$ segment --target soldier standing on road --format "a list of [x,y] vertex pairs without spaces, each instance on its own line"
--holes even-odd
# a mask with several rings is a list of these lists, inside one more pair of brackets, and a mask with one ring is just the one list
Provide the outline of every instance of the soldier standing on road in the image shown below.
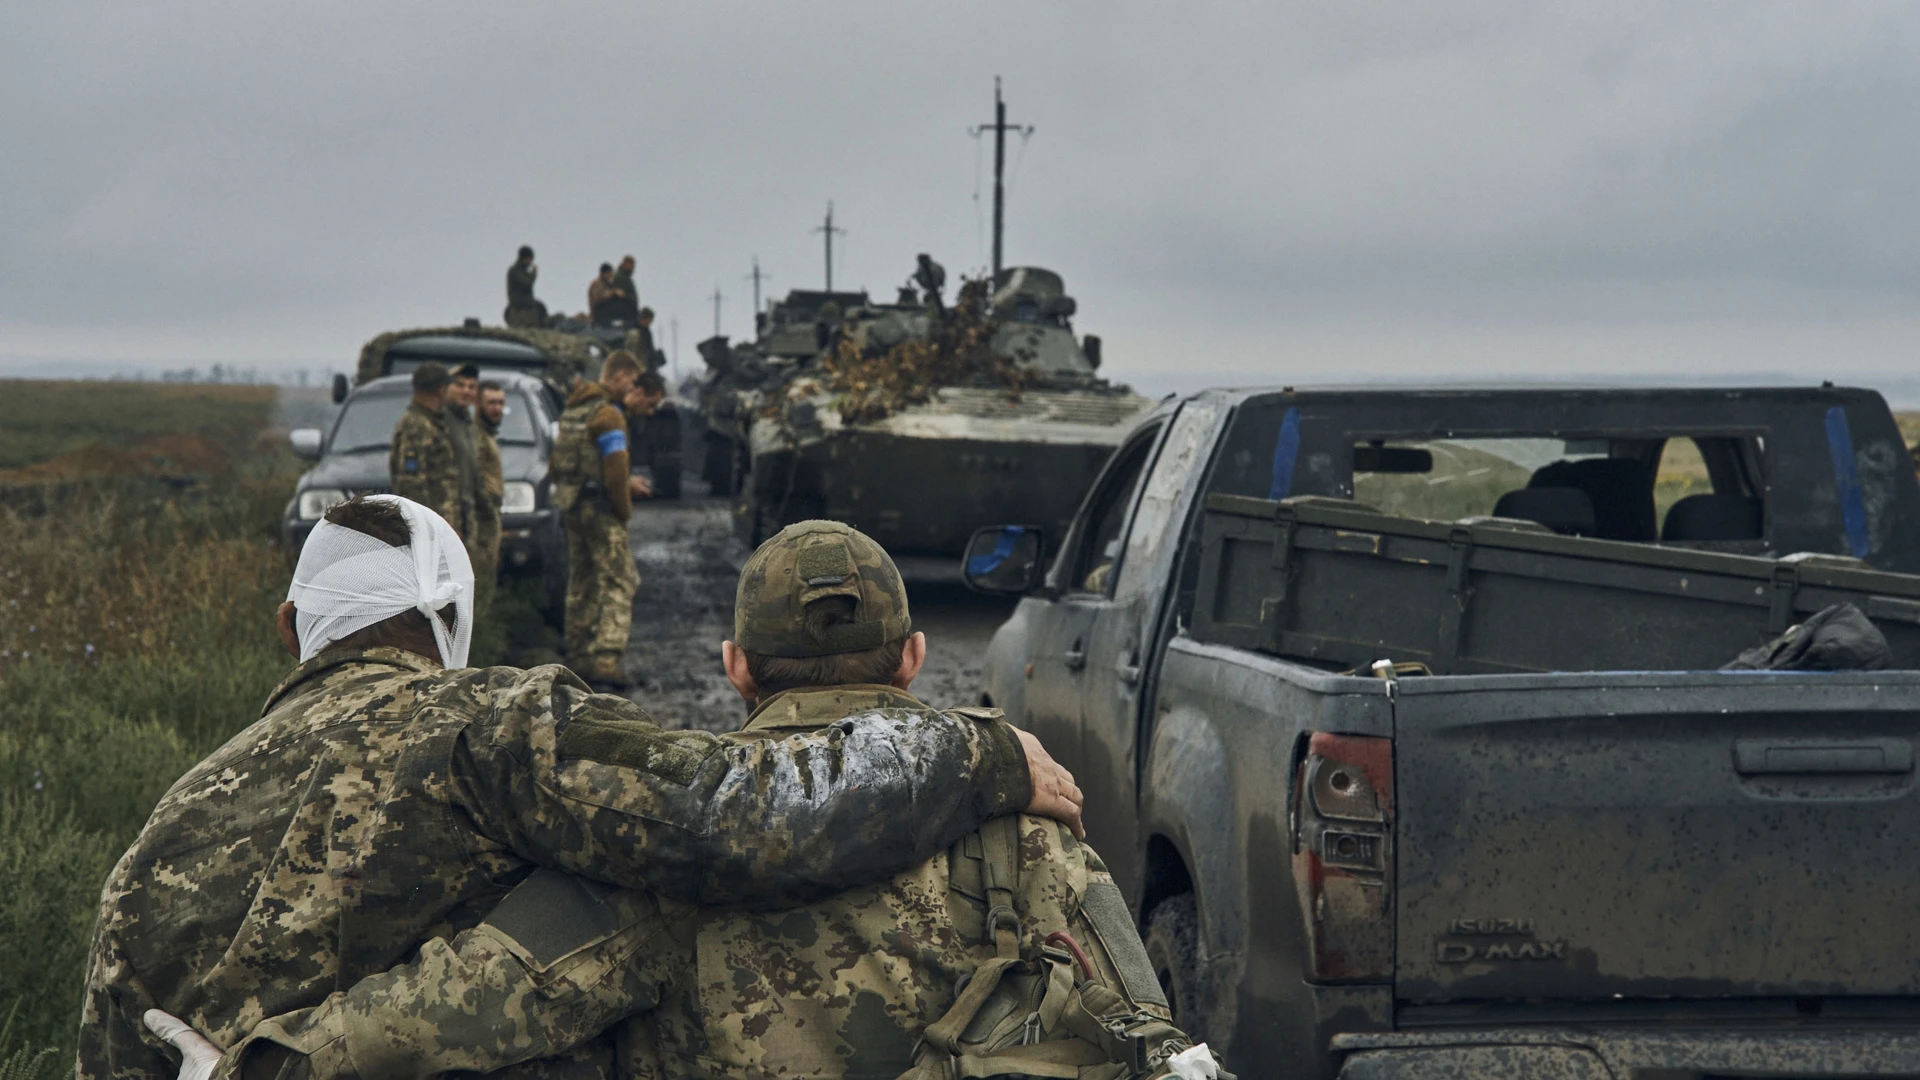
[[[851,715],[832,732],[740,746],[701,732],[661,732],[634,703],[592,693],[561,667],[466,669],[472,577],[457,536],[427,508],[390,496],[361,497],[329,509],[302,551],[288,602],[276,612],[280,638],[300,662],[270,697],[262,718],[175,783],[108,879],[91,952],[75,1080],[172,1080],[176,1060],[141,1025],[147,1009],[165,1009],[219,1042],[236,1043],[260,1019],[318,1007],[336,990],[408,958],[435,936],[474,926],[527,874],[541,866],[705,904],[791,905],[896,872],[932,855],[993,816],[1028,806],[1077,821],[1077,789],[1036,743],[1003,723],[939,716]],[[275,1076],[272,1059],[252,1062],[247,1076]]]
[[467,362],[452,373],[445,410],[447,417],[447,430],[455,450],[455,459],[460,475],[460,518],[452,521],[471,555],[476,531],[480,488],[476,444],[477,424],[475,417],[478,400],[479,371],[476,365]]
[[640,581],[627,533],[633,499],[651,495],[651,485],[630,473],[627,422],[620,407],[638,384],[643,368],[631,353],[619,351],[606,358],[599,382],[584,382],[575,388],[559,421],[559,435],[549,467],[553,503],[561,511],[568,542],[569,569],[565,611],[565,643],[569,665],[588,681],[618,687],[633,685],[622,662],[629,643],[633,598]]
[[416,369],[412,375],[413,397],[394,430],[389,462],[390,482],[394,493],[430,508],[458,532],[462,521],[462,505],[465,494],[462,467],[449,428],[446,411],[449,377],[445,367],[430,360]]
[[523,245],[519,250],[516,260],[507,270],[507,303],[503,320],[507,326],[525,328],[545,326],[547,319],[547,308],[534,297],[534,287],[538,272],[532,247]]
[[[355,1067],[397,1077],[495,1069],[581,1044],[624,1016],[636,1016],[610,1036],[618,1076],[716,1080],[763,1078],[1097,1076],[1112,1080],[1169,1076],[1184,1052],[1182,1075],[1216,1075],[1216,1062],[1170,1022],[1168,1003],[1124,901],[1101,860],[1067,828],[1038,816],[996,818],[937,857],[882,883],[857,887],[783,915],[691,909],[634,892],[588,891],[565,874],[538,870],[473,932],[407,966],[358,984],[308,1016],[255,1029],[261,1040],[308,1056],[310,1080],[352,1080]],[[740,573],[733,636],[721,649],[728,679],[753,709],[736,745],[828,729],[849,711],[908,716],[933,713],[908,691],[926,658],[926,637],[913,631],[905,588],[889,556],[872,539],[838,522],[808,521],[789,527],[755,551]],[[565,957],[566,974],[528,966],[524,956]],[[959,709],[944,715],[998,723],[997,709]]]
[[474,537],[470,550],[474,558],[477,586],[478,610],[485,611],[489,606],[498,571],[504,489],[503,467],[497,437],[505,409],[505,390],[498,382],[485,381],[478,384],[479,398],[475,436],[475,458],[479,484],[476,505]]

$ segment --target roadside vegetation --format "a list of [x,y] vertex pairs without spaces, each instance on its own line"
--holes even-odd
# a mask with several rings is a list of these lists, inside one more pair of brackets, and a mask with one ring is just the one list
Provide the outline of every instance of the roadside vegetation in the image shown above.
[[[47,1080],[70,1071],[86,957],[103,881],[174,779],[254,719],[267,695],[292,666],[271,626],[272,611],[284,599],[291,568],[279,545],[279,514],[303,465],[267,427],[273,407],[272,388],[104,383],[6,383],[0,394],[0,956],[0,1080]],[[551,640],[522,589],[508,589],[474,631],[473,663],[494,664],[520,639]]]
[[[0,476],[0,938],[10,963],[0,966],[0,1067],[10,1080],[49,1077],[70,1069],[85,958],[101,884],[162,793],[179,774],[250,720],[287,665],[269,628],[270,609],[283,597],[289,571],[275,541],[277,516],[298,469],[292,456],[256,442],[273,402],[270,388],[83,383],[9,383],[0,400],[0,459],[14,471]],[[154,466],[122,457],[129,431],[189,448]]]

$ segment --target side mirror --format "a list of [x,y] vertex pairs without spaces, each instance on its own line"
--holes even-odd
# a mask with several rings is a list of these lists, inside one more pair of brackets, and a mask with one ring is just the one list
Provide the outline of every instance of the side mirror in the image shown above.
[[1082,342],[1083,352],[1091,368],[1097,370],[1102,364],[1102,339],[1096,335],[1088,334],[1083,337]]
[[981,528],[971,536],[963,561],[962,576],[967,586],[975,591],[992,595],[1022,595],[1031,591],[1039,582],[1043,573],[1044,532],[1033,526],[1007,525]]
[[289,443],[295,455],[308,460],[317,460],[321,455],[322,433],[318,428],[299,428],[288,432]]
[[349,381],[345,374],[335,373],[332,382],[332,402],[337,405],[344,402],[349,392]]

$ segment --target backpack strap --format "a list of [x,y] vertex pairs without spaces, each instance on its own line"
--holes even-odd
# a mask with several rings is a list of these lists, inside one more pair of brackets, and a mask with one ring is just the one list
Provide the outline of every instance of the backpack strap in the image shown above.
[[991,937],[999,958],[1020,956],[1021,914],[1014,904],[1020,876],[1019,856],[1019,815],[1005,815],[987,822],[981,829],[983,887],[988,903],[986,933]]

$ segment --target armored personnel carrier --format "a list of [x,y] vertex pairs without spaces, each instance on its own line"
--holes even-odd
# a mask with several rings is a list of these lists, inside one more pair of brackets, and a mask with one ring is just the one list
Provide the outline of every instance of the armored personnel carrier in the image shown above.
[[1003,517],[1025,521],[1058,538],[1093,477],[1149,400],[1097,376],[1099,339],[1076,339],[1071,321],[1075,306],[1056,273],[1024,266],[965,284],[950,308],[933,296],[902,295],[895,303],[874,303],[863,293],[794,293],[772,306],[751,349],[711,338],[701,349],[712,372],[707,391],[708,473],[717,491],[736,493],[736,531],[751,545],[794,521],[820,517],[851,523],[886,546],[909,577],[957,578],[958,558],[977,526]]

